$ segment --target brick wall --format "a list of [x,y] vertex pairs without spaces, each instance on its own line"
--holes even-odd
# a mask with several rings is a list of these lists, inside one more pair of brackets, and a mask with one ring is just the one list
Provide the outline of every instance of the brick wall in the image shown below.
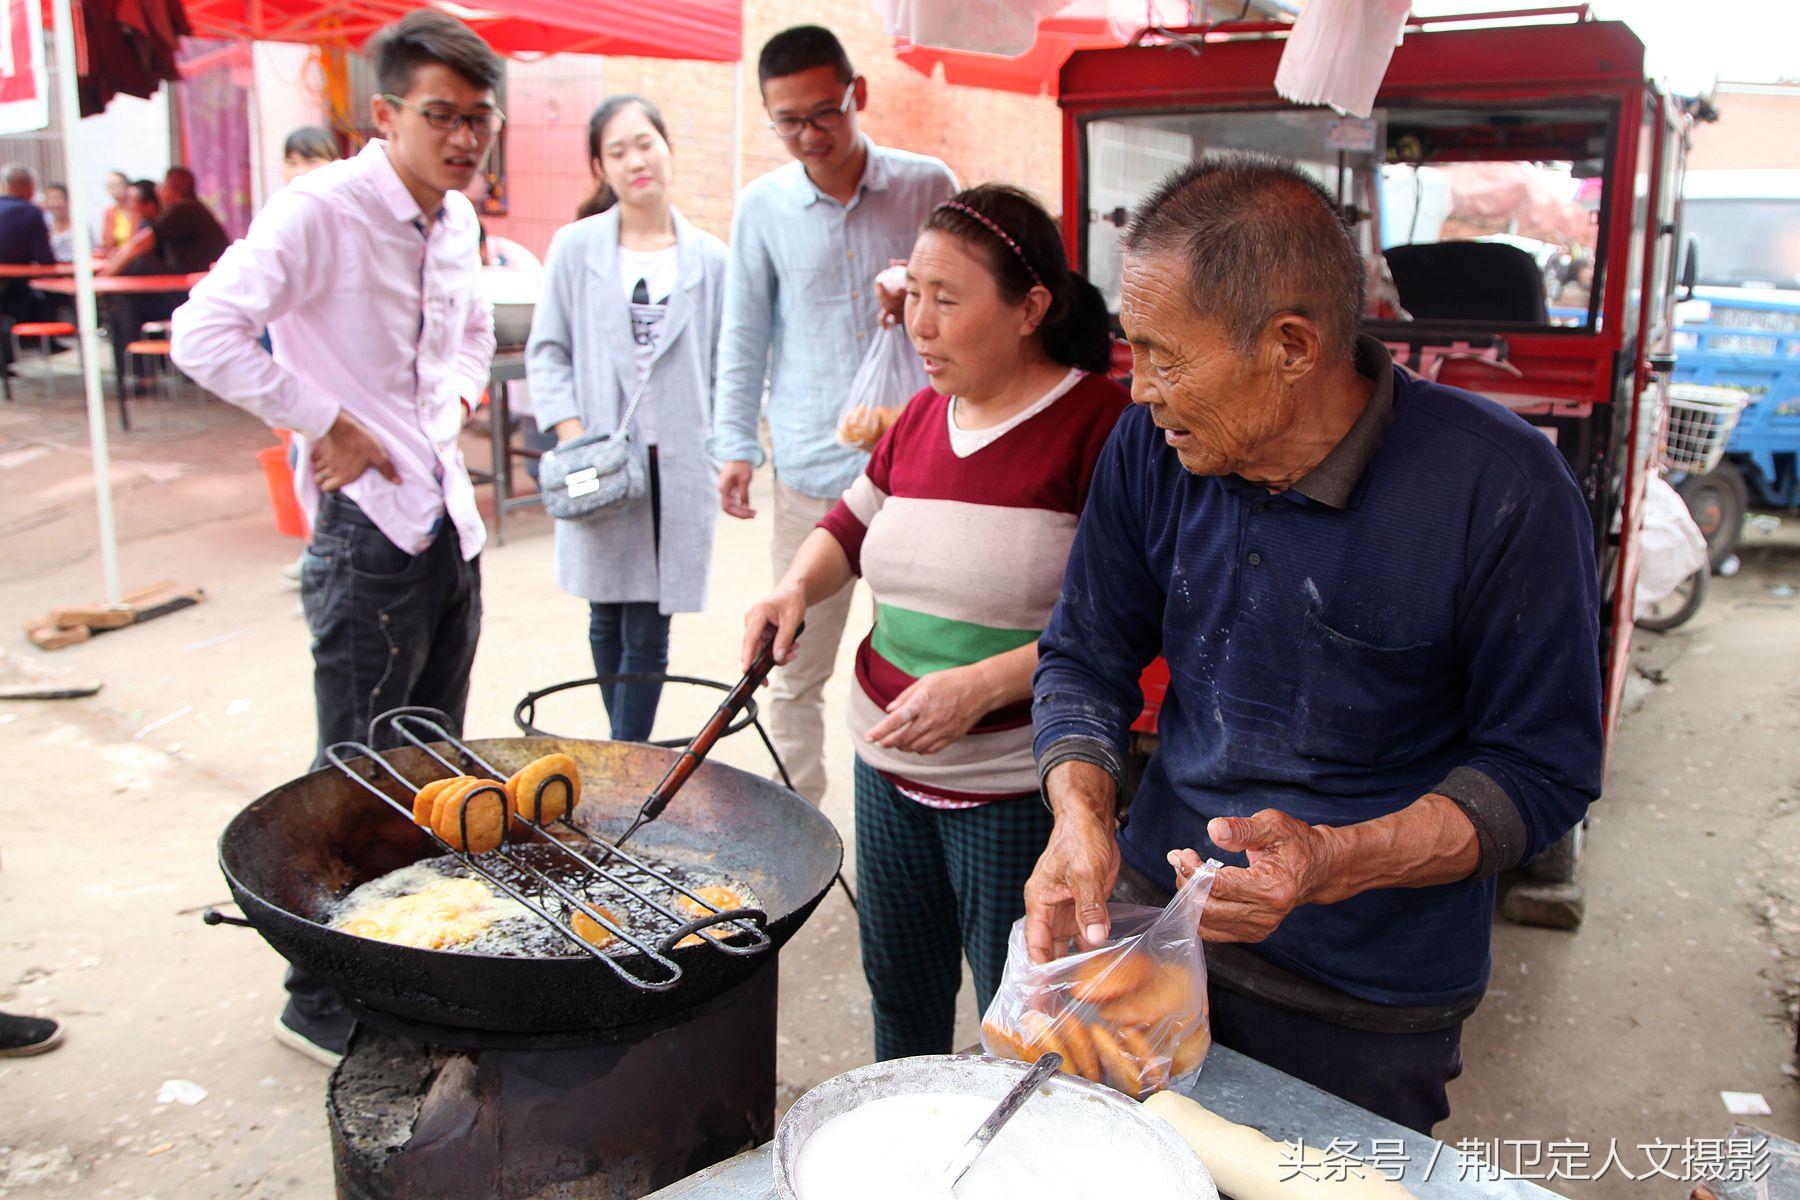
[[755,58],[763,42],[778,30],[802,23],[826,24],[842,39],[857,70],[868,78],[870,99],[860,127],[879,143],[942,157],[965,184],[1000,180],[1025,187],[1056,211],[1061,179],[1061,116],[1053,100],[956,86],[927,79],[894,58],[891,43],[866,0],[746,0],[744,62],[740,73],[735,65],[672,60],[568,55],[508,64],[508,217],[488,219],[489,230],[516,239],[540,254],[591,187],[585,140],[586,117],[606,94],[637,91],[660,104],[669,125],[675,160],[674,202],[691,221],[726,238],[732,215],[733,81],[741,78],[743,180],[747,182],[788,159],[766,124],[755,81]]
[[1770,169],[1800,169],[1800,97],[1800,85],[1756,85],[1721,83],[1713,99],[1721,115],[1717,122],[1696,126],[1688,166],[1694,170],[1745,168]]

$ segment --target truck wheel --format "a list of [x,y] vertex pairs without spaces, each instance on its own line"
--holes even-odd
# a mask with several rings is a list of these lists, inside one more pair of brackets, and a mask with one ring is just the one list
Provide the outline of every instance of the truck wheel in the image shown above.
[[1697,613],[1705,598],[1711,571],[1703,567],[1685,580],[1651,612],[1634,620],[1637,628],[1659,633],[1671,631],[1683,625]]
[[1734,552],[1740,540],[1748,498],[1747,486],[1739,468],[1725,461],[1707,475],[1686,477],[1676,488],[1707,541],[1709,564],[1715,569]]

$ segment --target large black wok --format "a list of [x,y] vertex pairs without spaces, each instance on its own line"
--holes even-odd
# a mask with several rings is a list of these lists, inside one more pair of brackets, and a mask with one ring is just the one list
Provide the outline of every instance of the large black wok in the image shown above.
[[[297,966],[322,976],[365,1007],[410,1021],[501,1032],[533,1033],[603,1029],[666,1017],[718,995],[764,965],[815,909],[842,863],[842,843],[831,823],[797,794],[742,770],[710,762],[702,763],[661,816],[632,837],[633,851],[670,858],[691,869],[749,885],[767,914],[768,951],[733,955],[704,944],[668,952],[683,972],[675,987],[661,992],[639,989],[587,954],[566,958],[515,958],[399,947],[328,929],[321,923],[329,904],[357,886],[407,864],[442,853],[414,824],[331,766],[311,773],[259,797],[232,820],[220,839],[220,866],[244,915],[273,947]],[[560,751],[575,757],[584,783],[577,823],[602,837],[616,837],[630,825],[646,795],[668,771],[680,752],[641,744],[538,737],[472,741],[469,748],[496,768],[507,773],[544,754]],[[409,747],[386,752],[388,763],[417,784],[446,774],[423,751]],[[372,763],[357,765],[367,778],[381,778]],[[411,800],[389,783],[396,799]]]

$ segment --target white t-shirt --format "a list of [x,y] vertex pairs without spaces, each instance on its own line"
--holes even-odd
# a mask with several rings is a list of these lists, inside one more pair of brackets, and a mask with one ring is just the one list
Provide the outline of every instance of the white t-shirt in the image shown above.
[[[620,282],[630,313],[640,370],[647,371],[656,346],[668,299],[676,287],[678,275],[677,247],[673,246],[653,251],[636,251],[621,245],[618,250]],[[657,440],[651,396],[647,392],[636,413],[639,433],[646,445],[655,445]],[[630,380],[627,386],[627,394],[636,389],[639,380]]]
[[1041,398],[1030,406],[997,425],[975,430],[964,430],[957,425],[957,409],[960,402],[955,396],[946,408],[950,444],[953,452],[958,458],[966,458],[992,443],[1016,426],[1042,412],[1067,393],[1085,376],[1086,372],[1076,368],[1070,368],[1067,374]]

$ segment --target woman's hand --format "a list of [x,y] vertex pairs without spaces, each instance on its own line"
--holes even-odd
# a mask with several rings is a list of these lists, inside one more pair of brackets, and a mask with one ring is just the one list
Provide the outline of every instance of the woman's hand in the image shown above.
[[553,428],[557,441],[558,447],[584,435],[583,427],[579,418],[570,417],[558,422]]
[[773,625],[777,631],[774,644],[774,663],[784,666],[793,659],[796,631],[805,615],[806,605],[804,590],[796,584],[785,579],[766,596],[746,610],[744,636],[741,653],[741,669],[747,672],[757,655],[765,630]]
[[996,707],[993,690],[979,664],[942,670],[920,677],[887,706],[887,715],[867,733],[868,741],[883,747],[919,754],[934,754],[962,737],[982,716]]

